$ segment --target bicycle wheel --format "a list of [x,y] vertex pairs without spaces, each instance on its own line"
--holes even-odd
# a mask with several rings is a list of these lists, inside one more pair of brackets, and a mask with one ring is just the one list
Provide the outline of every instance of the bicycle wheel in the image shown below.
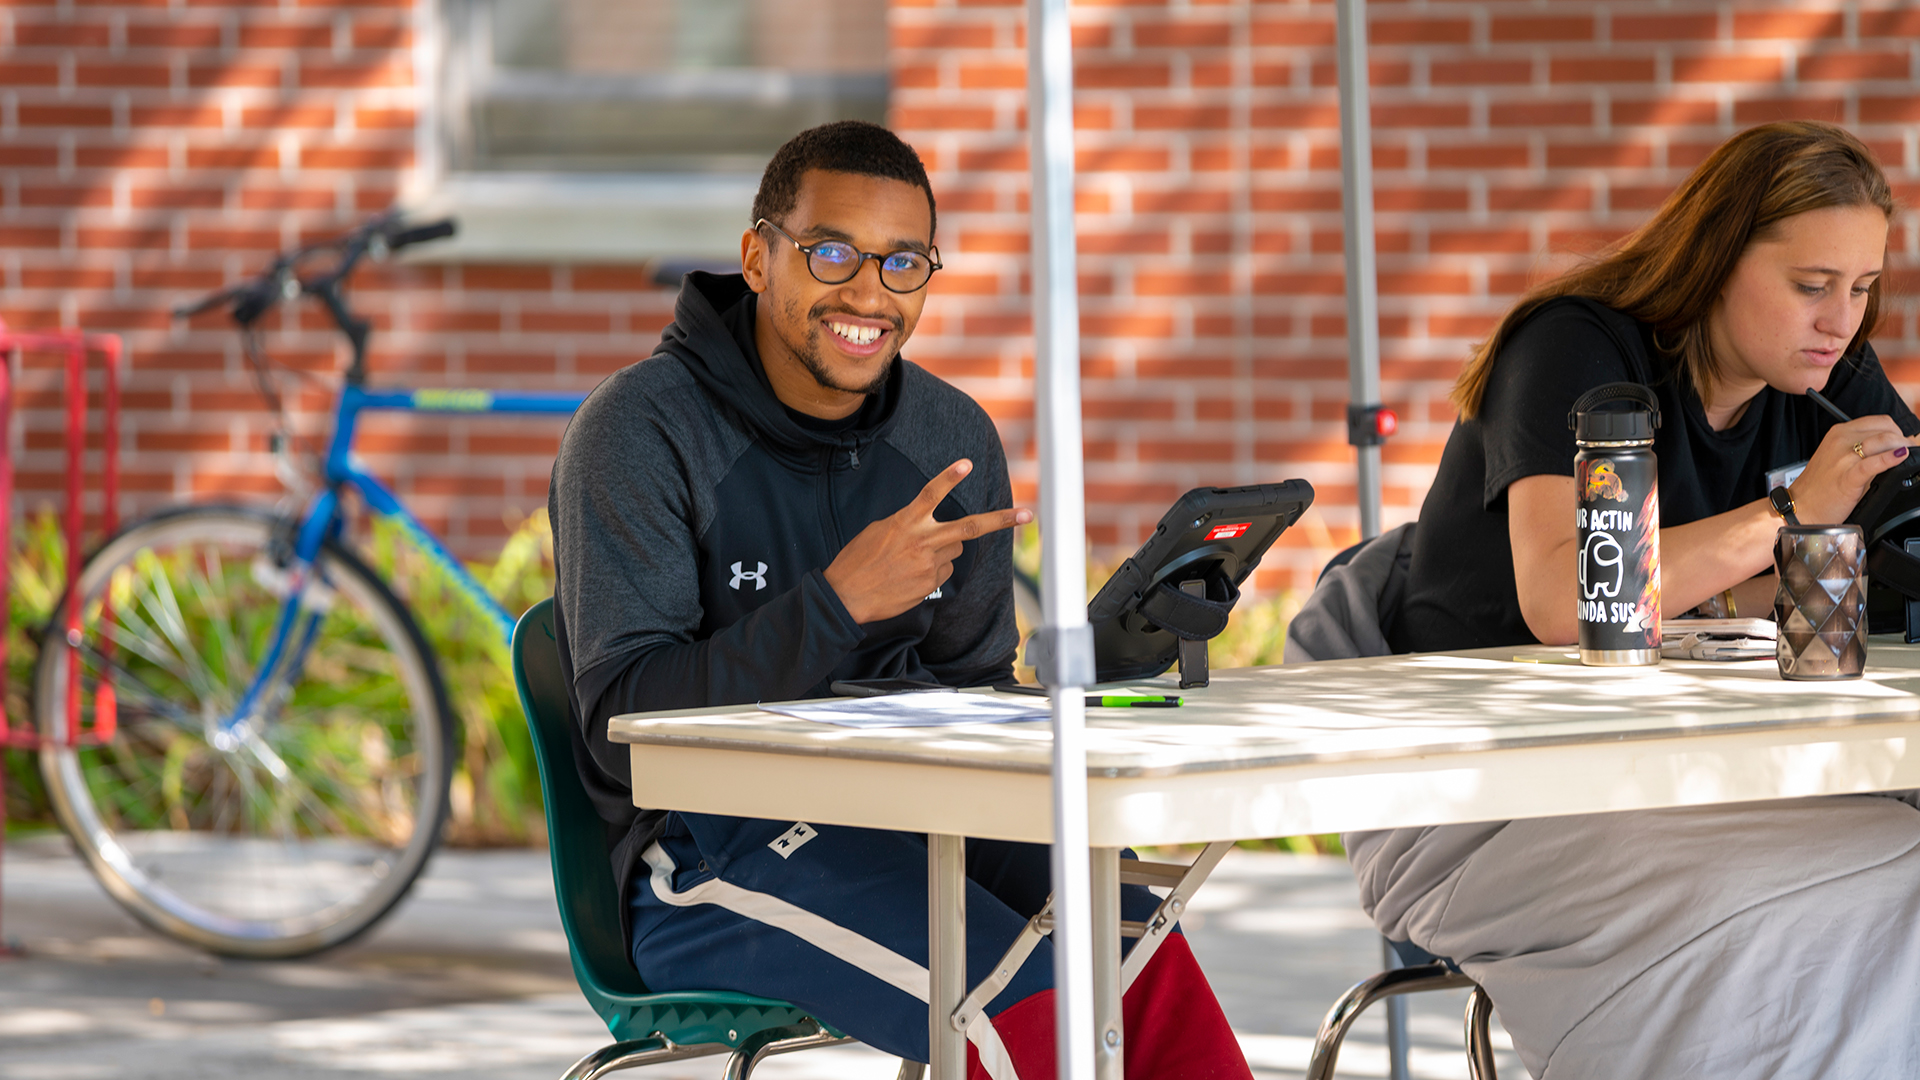
[[[338,945],[373,925],[401,898],[424,866],[445,818],[454,744],[452,713],[436,664],[415,622],[389,589],[352,552],[329,543],[304,596],[317,617],[291,640],[306,642],[303,661],[284,662],[241,722],[232,721],[269,649],[288,587],[292,523],[246,507],[196,506],[170,510],[127,526],[85,562],[80,578],[81,628],[75,643],[65,636],[65,611],[57,611],[43,640],[34,682],[34,711],[42,736],[41,767],[56,813],[109,893],[136,917],[159,931],[221,954],[288,958]],[[63,749],[69,661],[78,652],[83,718],[90,728],[104,686],[117,698],[117,731],[106,745]]]

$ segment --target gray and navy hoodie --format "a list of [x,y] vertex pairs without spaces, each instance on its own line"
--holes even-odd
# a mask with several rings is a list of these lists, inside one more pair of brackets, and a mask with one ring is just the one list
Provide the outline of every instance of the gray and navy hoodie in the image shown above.
[[616,874],[624,893],[640,855],[658,836],[666,815],[632,806],[627,747],[607,739],[607,719],[621,713],[827,696],[832,680],[903,677],[966,687],[1008,679],[1017,643],[1011,589],[1011,536],[1005,530],[967,543],[938,596],[895,618],[863,626],[854,622],[822,574],[843,546],[867,525],[901,510],[938,473],[963,456],[976,466],[935,512],[941,521],[1012,505],[1004,451],[992,421],[970,397],[902,358],[883,387],[845,424],[831,424],[789,410],[774,396],[753,344],[756,298],[742,276],[689,273],[655,354],[610,376],[585,402],[567,429],[554,467],[549,499],[557,574],[555,626],[581,732],[575,754],[585,786],[610,828]]

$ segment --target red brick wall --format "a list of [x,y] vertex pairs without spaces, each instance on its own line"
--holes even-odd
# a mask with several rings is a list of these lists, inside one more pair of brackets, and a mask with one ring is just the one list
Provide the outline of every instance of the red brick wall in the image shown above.
[[[412,162],[411,6],[404,0],[278,4],[12,2],[0,10],[0,314],[15,326],[76,325],[127,332],[133,358],[127,429],[129,512],[176,497],[274,490],[260,414],[234,344],[212,319],[174,328],[165,306],[255,266],[287,240],[340,227],[391,202]],[[1271,560],[1265,586],[1300,581],[1356,532],[1351,451],[1344,445],[1345,363],[1332,5],[1156,0],[1078,5],[1075,11],[1089,518],[1100,556],[1130,548],[1185,486],[1305,475],[1320,491],[1319,507]],[[1527,281],[1630,229],[1713,146],[1743,125],[1789,115],[1844,121],[1874,144],[1909,204],[1920,200],[1920,8],[1911,3],[1477,2],[1373,2],[1370,18],[1386,398],[1404,424],[1386,451],[1387,523],[1414,517],[1452,418],[1444,393],[1468,348]],[[1024,497],[1032,497],[1022,5],[978,0],[895,0],[895,125],[928,158],[940,200],[945,271],[909,355],[969,389],[1002,421]],[[378,322],[377,371],[428,385],[586,386],[649,349],[671,301],[627,266],[470,266],[389,268],[367,278],[358,299]],[[369,426],[366,455],[467,552],[483,553],[513,517],[542,502],[556,421],[385,421]],[[1920,388],[1914,287],[1920,232],[1911,216],[1894,230],[1890,308],[1876,341],[1903,385]],[[24,483],[46,486],[58,466],[54,372],[27,371]],[[278,355],[325,373],[338,357],[317,319],[287,310],[269,338]]]
[[[1319,505],[1267,563],[1298,584],[1357,533],[1353,454],[1345,444],[1346,356],[1333,6],[1329,3],[1191,3],[1077,4],[1075,23],[1087,472],[1092,539],[1109,548],[1135,544],[1170,499],[1190,485],[1307,476],[1319,492]],[[1908,204],[1920,201],[1920,8],[1912,4],[1404,2],[1372,0],[1369,15],[1385,397],[1403,424],[1385,451],[1385,523],[1415,518],[1454,416],[1445,394],[1466,353],[1530,279],[1636,226],[1709,150],[1740,127],[1785,116],[1843,121],[1873,144]],[[995,410],[1011,443],[1030,458],[1027,343],[1023,11],[1020,4],[895,0],[896,124],[933,162],[948,272],[913,355],[956,377]],[[1920,383],[1913,291],[1920,234],[1910,216],[1894,230],[1890,309],[1875,341],[1911,398]]]

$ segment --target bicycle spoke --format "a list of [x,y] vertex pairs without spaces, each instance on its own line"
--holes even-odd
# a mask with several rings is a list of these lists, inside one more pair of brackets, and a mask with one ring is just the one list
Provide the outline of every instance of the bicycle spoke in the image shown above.
[[153,601],[152,606],[158,616],[157,627],[165,637],[177,643],[185,642],[188,636],[185,616],[181,611],[171,583],[160,560],[150,552],[143,552],[135,561],[135,566],[144,572],[143,579],[148,586],[144,594]]
[[231,767],[230,772],[238,783],[240,792],[239,804],[242,810],[243,831],[253,832],[261,822],[272,824],[275,819],[274,809],[275,805],[271,790],[262,788],[258,783],[257,772],[244,760],[235,760],[236,756],[228,756],[226,760]]
[[224,715],[236,696],[235,687],[244,686],[245,682],[225,681],[205,660],[202,647],[211,628],[230,669],[236,656],[219,634],[222,620],[215,616],[206,600],[211,584],[199,558],[182,559],[179,571],[188,592],[197,602],[193,607],[196,619],[190,624],[168,577],[164,574],[156,574],[154,584],[174,618],[163,622],[163,628],[169,631],[174,653],[197,675],[203,701]]
[[284,785],[293,782],[294,774],[287,764],[271,747],[267,746],[257,731],[253,730],[250,725],[241,735],[241,744],[260,766],[264,768],[276,783]]
[[[360,563],[325,547],[290,634],[278,671],[264,682],[249,717],[231,717],[287,610],[270,574],[275,523],[237,510],[174,513],[130,526],[82,568],[81,639],[72,650],[57,636],[38,668],[35,701],[41,724],[64,704],[64,657],[79,653],[86,679],[118,690],[122,723],[113,742],[41,759],[57,809],[83,843],[97,846],[96,868],[122,882],[113,895],[137,915],[218,950],[261,956],[294,955],[333,944],[376,920],[416,876],[440,824],[449,759],[443,695],[407,613]],[[222,740],[219,720],[238,720]]]
[[[297,758],[301,766],[298,777],[302,799],[308,803],[315,817],[335,822],[336,832],[349,828],[332,807],[338,804],[365,803],[364,794],[369,786],[377,786],[380,775],[362,776],[345,766],[346,756],[324,746],[314,747],[308,746]],[[296,722],[276,724],[272,732],[287,732],[295,730],[333,732],[336,728],[326,709],[302,715],[282,717]],[[363,745],[355,748],[351,760],[364,766],[371,757],[391,763],[392,754],[383,744],[375,755]]]
[[145,705],[164,718],[189,731],[199,731],[200,720],[166,699],[161,692],[151,687],[123,664],[87,644],[83,638],[78,646],[84,660],[93,661],[97,668],[104,668],[115,676],[112,682],[117,694],[129,689],[134,691]]
[[227,570],[219,548],[214,547],[205,554],[208,571],[194,578],[200,608],[208,625],[208,635],[215,643],[227,674],[227,687],[244,687],[250,685],[253,675],[245,642],[233,624],[237,614],[226,593],[213,587],[213,582],[228,583]]
[[146,587],[140,590],[136,611],[148,614],[142,623],[152,631],[152,638],[141,637],[134,645],[158,667],[172,670],[203,703],[211,703],[218,699],[216,676],[201,660],[192,640],[172,588],[157,560],[148,555],[143,561],[153,564],[145,578]]
[[108,636],[115,646],[132,652],[156,666],[170,671],[177,659],[173,650],[167,646],[164,635],[156,625],[144,616],[144,608],[137,606],[116,611],[116,623],[108,630]]

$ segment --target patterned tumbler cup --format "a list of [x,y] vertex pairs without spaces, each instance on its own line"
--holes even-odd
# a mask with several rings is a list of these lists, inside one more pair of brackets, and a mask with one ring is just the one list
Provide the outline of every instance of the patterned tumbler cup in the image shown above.
[[1860,526],[1785,526],[1778,530],[1775,556],[1778,579],[1774,613],[1778,626],[1777,659],[1782,678],[1797,680],[1860,678],[1865,667],[1867,630],[1866,609],[1865,540]]

